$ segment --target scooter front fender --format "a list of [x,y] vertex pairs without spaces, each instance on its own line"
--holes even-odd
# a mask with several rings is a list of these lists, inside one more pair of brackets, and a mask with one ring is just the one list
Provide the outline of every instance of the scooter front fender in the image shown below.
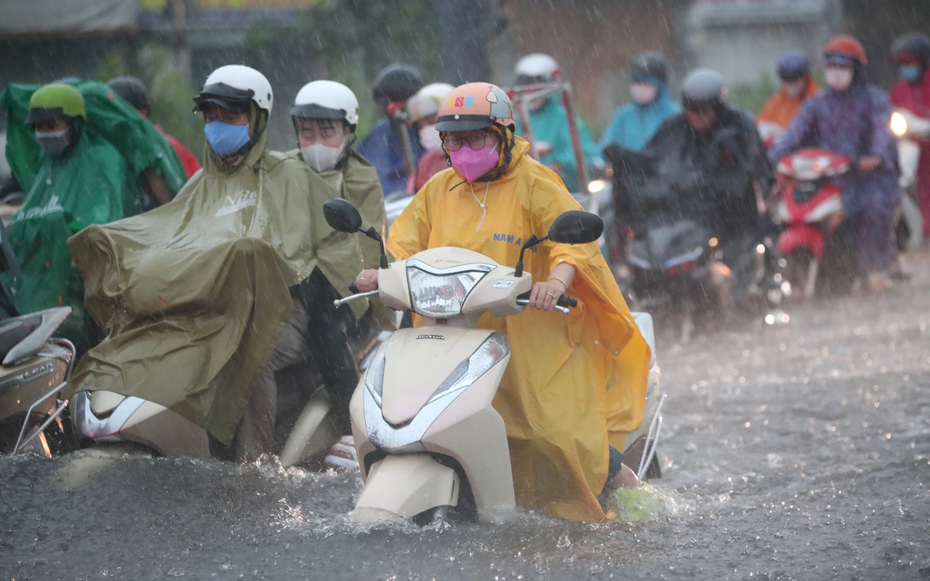
[[822,259],[825,243],[825,237],[822,229],[805,224],[792,224],[789,228],[782,232],[778,239],[778,250],[781,255],[785,256],[799,249],[808,249],[817,260]]
[[442,465],[426,452],[417,454],[389,455],[371,465],[367,480],[354,510],[350,515],[353,521],[369,523],[399,518],[408,519],[433,508],[444,506],[453,506],[457,505],[460,488],[459,476],[452,468]]

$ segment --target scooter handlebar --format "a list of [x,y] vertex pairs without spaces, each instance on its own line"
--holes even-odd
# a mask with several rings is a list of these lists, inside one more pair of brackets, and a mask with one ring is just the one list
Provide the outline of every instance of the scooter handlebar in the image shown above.
[[[555,309],[566,315],[570,313],[569,307],[574,307],[578,304],[576,299],[566,295],[561,295],[556,303]],[[516,302],[518,305],[525,306],[529,304],[530,291],[517,296]]]
[[567,295],[561,295],[557,301],[557,306],[568,307],[577,307],[578,303],[577,299],[574,298]]
[[355,280],[348,285],[348,288],[351,293],[355,294],[359,293],[359,290],[357,286]]

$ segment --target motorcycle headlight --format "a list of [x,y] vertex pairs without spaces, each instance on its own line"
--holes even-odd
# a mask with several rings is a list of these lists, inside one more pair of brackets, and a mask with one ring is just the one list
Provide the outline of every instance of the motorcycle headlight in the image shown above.
[[898,137],[902,137],[907,133],[908,125],[906,118],[900,112],[894,112],[891,118],[890,127],[893,133]]
[[368,368],[365,380],[365,386],[379,407],[381,406],[382,398],[384,372],[385,370],[385,354],[387,346],[387,341],[380,346],[373,356],[372,362]]
[[437,269],[419,261],[407,260],[407,276],[413,310],[424,316],[435,318],[445,318],[461,314],[464,303],[467,297],[481,279],[492,269],[494,265],[478,264],[463,265],[447,269]]
[[456,367],[433,394],[429,401],[433,401],[443,396],[468,387],[494,366],[506,357],[510,352],[509,343],[505,335],[496,331],[466,360]]

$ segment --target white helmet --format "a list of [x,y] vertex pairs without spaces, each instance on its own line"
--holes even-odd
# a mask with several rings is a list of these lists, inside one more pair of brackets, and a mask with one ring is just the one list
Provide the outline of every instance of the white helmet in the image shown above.
[[433,83],[423,87],[413,96],[408,100],[407,105],[408,122],[412,123],[438,114],[442,102],[454,88],[451,84],[443,83]]
[[228,108],[231,103],[253,101],[259,108],[264,110],[270,115],[272,110],[273,96],[271,85],[265,76],[255,69],[241,65],[226,65],[215,70],[207,78],[200,93],[194,100],[198,108],[205,103],[213,102]]
[[535,53],[523,57],[517,63],[515,70],[519,84],[528,84],[536,82],[545,82],[557,80],[561,77],[561,71],[557,62],[554,58],[549,55],[541,53]]
[[341,119],[350,125],[353,131],[358,123],[359,113],[359,103],[353,91],[343,84],[328,80],[319,80],[306,84],[298,93],[290,111],[292,118]]

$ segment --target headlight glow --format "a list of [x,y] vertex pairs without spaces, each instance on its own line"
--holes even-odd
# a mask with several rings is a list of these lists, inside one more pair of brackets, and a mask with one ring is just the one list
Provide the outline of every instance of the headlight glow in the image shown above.
[[606,182],[600,179],[596,179],[591,181],[588,185],[588,189],[589,193],[596,193],[602,191],[606,186]]
[[908,127],[906,118],[900,112],[894,112],[891,117],[890,127],[892,131],[896,136],[901,137],[906,134]]

